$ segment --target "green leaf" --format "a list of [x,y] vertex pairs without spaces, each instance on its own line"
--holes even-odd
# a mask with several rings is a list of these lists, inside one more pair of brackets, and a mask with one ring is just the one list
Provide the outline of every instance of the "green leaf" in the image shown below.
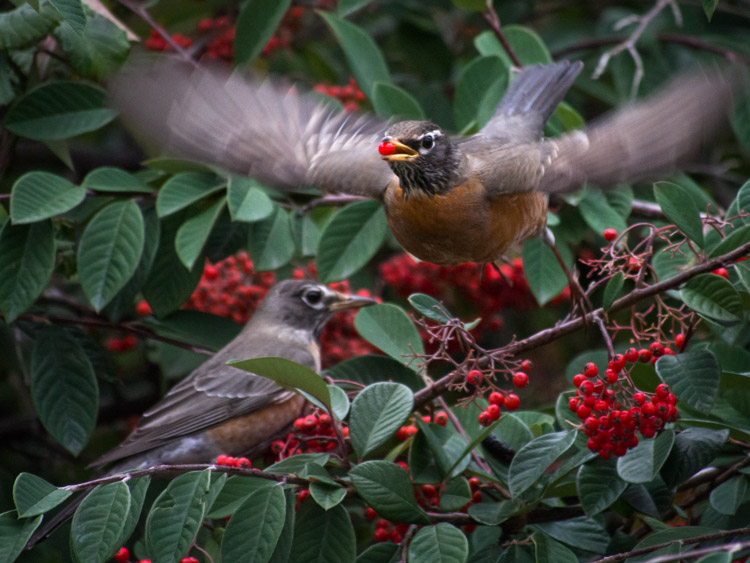
[[490,526],[495,526],[500,524],[505,521],[520,510],[522,505],[520,501],[513,499],[499,502],[481,502],[470,506],[468,510],[469,515],[480,523]]
[[408,300],[412,307],[423,315],[428,318],[444,324],[454,317],[441,302],[428,295],[420,293],[416,293],[409,296]]
[[586,190],[585,195],[580,201],[578,205],[578,209],[585,221],[592,230],[600,236],[609,228],[615,228],[620,234],[627,228],[627,224],[621,215],[611,206],[604,193],[598,189],[590,188]]
[[649,483],[656,477],[671,451],[674,440],[674,431],[666,430],[653,439],[641,439],[638,445],[617,460],[617,472],[620,478],[629,483]]
[[85,199],[86,189],[82,187],[77,187],[62,177],[45,172],[34,171],[24,175],[14,183],[11,194],[10,209],[10,215],[14,224],[31,223],[47,219],[66,212],[75,207]]
[[678,433],[675,439],[673,448],[661,472],[668,486],[675,486],[683,482],[708,465],[719,452],[728,437],[728,429],[714,430],[704,428],[692,427]]
[[403,89],[389,82],[376,82],[373,87],[372,98],[373,106],[378,117],[386,121],[393,118],[401,120],[425,120],[425,115],[419,103],[413,96]]
[[447,512],[459,510],[471,500],[472,493],[468,481],[462,477],[458,477],[448,481],[445,486],[440,497],[440,509]]
[[[410,459],[423,440],[429,450],[427,455],[430,461],[436,465],[441,480],[449,474],[456,475],[462,471],[468,466],[470,453],[489,433],[491,429],[483,429],[482,433],[474,438],[471,443],[467,445],[466,440],[452,427],[443,427],[439,425],[426,423],[422,420],[416,420],[420,431],[415,437],[410,454]],[[419,463],[414,463],[411,468],[411,472],[415,481],[428,482],[433,481],[423,479],[418,473]]]
[[735,322],[740,320],[743,310],[741,297],[729,281],[720,276],[712,274],[703,274],[689,280],[680,292],[682,298],[686,305],[701,315],[717,321]]
[[276,207],[273,213],[266,218],[252,224],[249,240],[250,253],[252,257],[255,270],[260,271],[274,270],[288,263],[293,257],[295,250],[295,244],[292,236],[289,215],[283,209]]
[[339,0],[338,5],[338,16],[342,18],[365,6],[374,0]]
[[469,546],[466,536],[457,528],[445,522],[432,526],[427,526],[420,529],[409,544],[408,556],[410,561],[428,561],[444,563],[464,563],[468,560]]
[[189,219],[178,229],[175,240],[176,251],[182,262],[188,269],[192,270],[203,249],[208,238],[220,214],[224,208],[226,198],[222,197],[198,214]]
[[331,400],[331,407],[335,420],[344,420],[349,413],[350,405],[349,399],[345,391],[341,388],[335,385],[327,385],[327,386]]
[[[378,355],[363,355],[347,359],[326,370],[326,374],[334,380],[343,380],[359,383],[365,386],[380,381],[390,381],[404,384],[415,392],[425,387],[424,381],[412,370],[406,367],[403,363],[386,356]],[[349,387],[342,381],[340,385]]]
[[351,443],[358,456],[363,458],[388,441],[405,421],[411,413],[414,401],[412,391],[402,384],[381,382],[370,385],[357,395],[353,403],[349,426]]
[[56,27],[60,19],[60,13],[50,4],[46,2],[40,2],[40,10],[36,10],[28,3],[21,4],[18,8],[0,13],[0,50],[13,49],[32,45],[45,37]]
[[285,520],[286,510],[286,502],[283,490],[280,485],[258,488],[238,507],[226,527],[221,546],[221,555],[223,561],[241,561],[249,563],[265,563],[271,557],[282,531]]
[[100,167],[89,172],[84,179],[81,185],[82,188],[103,192],[113,192],[152,193],[153,189],[144,183],[137,177],[121,169],[110,167]]
[[117,114],[113,109],[108,108],[105,102],[105,91],[99,87],[75,81],[49,81],[36,86],[18,99],[5,116],[4,125],[10,131],[20,136],[35,140],[50,141],[65,139],[99,129],[114,119]]
[[316,464],[322,467],[327,463],[330,458],[329,454],[316,453],[314,454],[298,454],[275,463],[267,467],[265,471],[276,473],[288,474],[293,473],[299,473],[303,471],[309,471],[309,464]]
[[339,505],[346,496],[347,492],[344,488],[339,485],[332,485],[316,482],[310,483],[310,493],[315,502],[325,510],[329,510],[335,506]]
[[346,278],[357,271],[373,257],[385,239],[388,229],[385,211],[378,201],[362,201],[347,206],[339,210],[326,226],[321,235],[318,247],[317,260],[318,273],[322,282],[328,283]]
[[228,365],[271,379],[280,385],[303,390],[311,395],[325,405],[330,408],[331,400],[327,385],[319,375],[312,370],[288,359],[276,357],[266,357],[227,362]]
[[703,234],[703,228],[698,207],[683,186],[669,182],[655,182],[654,187],[654,194],[657,202],[667,217],[671,221],[692,240],[702,248],[704,243]]
[[290,488],[284,490],[286,504],[285,505],[285,519],[280,536],[275,549],[268,561],[270,563],[288,563],[291,551],[293,545],[296,516],[295,508],[296,502],[296,495],[294,489]]
[[368,504],[375,509],[380,516],[394,522],[429,523],[429,519],[422,509],[417,505],[412,486],[407,472],[395,463],[379,460],[362,463],[354,467],[350,472],[352,483],[357,491]]
[[546,46],[540,36],[535,32],[527,27],[519,25],[508,25],[501,28],[509,44],[523,65],[530,65],[540,63],[546,64],[552,62],[552,58]]
[[129,479],[126,483],[129,489],[131,501],[127,515],[121,531],[120,537],[115,543],[116,546],[121,546],[129,539],[135,529],[140,517],[145,498],[150,482],[150,476]]
[[0,309],[4,315],[6,324],[12,322],[32,304],[47,286],[55,266],[55,244],[53,228],[49,220],[28,225],[13,226],[6,222],[0,231]]
[[41,329],[37,332],[31,359],[31,391],[36,411],[46,430],[64,447],[74,455],[78,455],[86,444],[91,433],[95,426],[98,409],[98,386],[92,366],[78,339],[69,332],[52,327]]
[[242,221],[250,223],[262,220],[270,216],[274,210],[274,204],[256,181],[250,178],[233,175],[229,179],[227,199],[230,213],[233,221]]
[[210,470],[194,471],[179,476],[171,481],[165,490],[157,497],[146,519],[146,546],[155,563],[170,563],[183,557],[192,543],[198,531],[206,510],[206,497],[209,490]]
[[57,506],[71,496],[71,492],[63,489],[59,489],[42,478],[22,471],[16,478],[13,487],[13,499],[19,516],[25,518],[42,514]]
[[12,562],[23,552],[24,548],[34,532],[38,527],[42,520],[42,515],[32,519],[28,518],[17,519],[15,511],[8,511],[0,514],[0,561],[6,562]]
[[724,239],[715,246],[711,251],[709,255],[711,257],[717,257],[732,251],[736,248],[750,242],[750,225],[746,225],[736,228]]
[[100,311],[124,286],[136,270],[143,251],[145,231],[143,218],[139,208],[133,200],[114,202],[99,211],[86,227],[80,241],[77,254],[78,268],[82,289],[96,311]]
[[[681,545],[680,539],[688,539],[705,535],[713,535],[720,531],[714,528],[702,526],[685,526],[683,527],[673,527],[663,531],[659,531],[649,535],[635,546],[634,550],[670,542],[676,542],[676,546],[679,551]],[[651,557],[658,551],[647,554]]]
[[496,56],[481,56],[474,59],[463,68],[457,80],[454,105],[454,117],[458,130],[464,130],[474,121],[480,130],[493,115],[496,107],[507,87],[507,75],[502,60]]
[[[415,354],[423,354],[424,350],[418,331],[403,309],[393,304],[380,304],[360,310],[355,319],[355,326],[360,335],[374,345],[395,359],[407,364]],[[411,362],[411,367],[416,370],[415,362]]]
[[615,300],[620,296],[622,288],[624,284],[624,276],[622,272],[617,272],[607,283],[605,289],[603,299],[603,307],[606,311],[611,307]]
[[568,284],[565,274],[555,257],[553,251],[538,237],[524,241],[522,255],[525,276],[528,281],[530,289],[541,307],[560,294]]
[[77,33],[73,28],[66,24],[58,26],[55,32],[67,62],[79,75],[94,77],[105,77],[123,63],[130,51],[130,44],[126,32],[102,15],[91,13],[87,20],[83,33]]
[[123,481],[96,486],[83,500],[73,516],[71,531],[71,547],[78,560],[95,563],[109,561],[119,545],[130,508],[131,500],[130,490]]
[[586,517],[579,517],[566,520],[541,524],[537,524],[535,527],[557,540],[578,550],[590,551],[601,554],[605,552],[610,541],[610,537],[606,530],[596,520]]
[[272,2],[261,0],[248,0],[241,6],[236,25],[237,32],[235,36],[233,46],[235,62],[240,65],[249,65],[261,52],[263,48],[268,42],[279,25],[292,0],[279,0]]
[[656,370],[660,378],[669,385],[672,392],[682,402],[702,413],[707,414],[711,411],[719,389],[721,374],[721,369],[715,356],[711,351],[703,349],[693,349],[682,354],[660,357],[656,364]]
[[580,467],[577,476],[577,486],[579,498],[582,506],[588,516],[594,516],[609,507],[622,493],[627,488],[627,483],[620,479],[617,473],[617,465],[614,459],[605,460],[601,459],[595,459]]
[[714,12],[720,0],[701,0],[701,3],[707,18],[710,23]]
[[297,513],[294,531],[294,548],[291,554],[290,563],[308,563],[314,561],[330,563],[351,563],[356,558],[356,544],[354,531],[348,513],[343,506],[338,505],[327,511],[322,508],[316,503],[309,501],[302,503]]
[[360,88],[369,98],[373,97],[376,82],[390,83],[391,81],[388,69],[382,53],[370,35],[357,25],[337,17],[329,12],[319,11],[318,13],[332,30],[343,50],[353,74]]
[[372,545],[359,554],[356,560],[356,563],[399,563],[400,547],[390,542],[385,543],[377,543]]
[[78,33],[83,33],[86,26],[86,17],[81,0],[50,0],[51,5],[55,7],[60,13],[64,22],[68,24],[73,29]]
[[510,465],[509,478],[509,488],[512,496],[516,497],[532,486],[544,473],[550,465],[572,445],[576,437],[575,431],[571,430],[542,435],[523,446],[515,455]]
[[710,504],[717,512],[727,515],[735,515],[740,506],[744,503],[748,487],[748,477],[745,475],[736,475],[723,483],[710,492]]
[[269,480],[258,478],[237,475],[229,477],[209,509],[208,518],[224,518],[233,514],[241,504],[256,491],[261,488],[274,486],[274,482]]
[[158,193],[156,204],[157,215],[163,218],[183,209],[217,191],[223,189],[226,185],[226,181],[211,173],[193,172],[182,172],[175,175],[164,183]]
[[548,536],[539,532],[534,532],[531,537],[535,547],[535,558],[538,563],[578,563],[578,557],[571,551],[563,545],[552,539]]

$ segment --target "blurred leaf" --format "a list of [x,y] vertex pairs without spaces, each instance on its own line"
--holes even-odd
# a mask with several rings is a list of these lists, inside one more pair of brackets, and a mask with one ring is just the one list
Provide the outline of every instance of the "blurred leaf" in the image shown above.
[[53,217],[71,210],[83,201],[86,196],[86,189],[82,187],[77,187],[62,177],[45,172],[35,171],[25,174],[14,183],[12,188],[10,206],[10,215],[14,224],[30,223]]
[[12,10],[0,14],[0,49],[14,49],[32,45],[46,36],[55,28],[60,19],[60,13],[48,2],[42,1],[38,12],[27,2]]
[[56,487],[40,477],[23,471],[17,476],[13,485],[13,499],[19,516],[25,518],[42,514],[57,506],[71,496],[72,492]]
[[622,493],[627,488],[627,483],[619,478],[617,471],[617,464],[615,459],[604,460],[600,459],[595,459],[580,467],[577,474],[577,489],[582,507],[588,516],[594,516],[609,507]]
[[579,203],[578,208],[581,214],[588,225],[597,235],[601,236],[607,228],[614,228],[618,233],[622,233],[627,227],[627,224],[621,215],[614,209],[610,205],[605,195],[601,190],[593,188],[588,188],[584,197]]
[[50,0],[50,4],[59,11],[64,22],[68,24],[76,33],[80,34],[84,32],[87,23],[86,18],[81,0]]
[[119,168],[107,167],[99,167],[88,173],[81,184],[81,188],[104,192],[123,192],[146,193],[152,193],[153,189],[144,183],[137,177]]
[[707,18],[710,23],[714,12],[720,0],[701,0],[701,3]]
[[176,251],[182,262],[190,271],[199,257],[210,234],[226,202],[225,197],[221,198],[199,213],[189,219],[178,229],[175,240]]
[[386,62],[380,50],[370,35],[357,25],[337,17],[331,13],[322,11],[317,11],[320,16],[332,30],[343,50],[358,85],[368,98],[373,99],[376,83],[390,83],[391,81]]
[[71,543],[72,549],[78,560],[94,563],[103,563],[110,560],[113,554],[117,550],[127,518],[131,502],[130,490],[123,481],[96,486],[83,500],[73,516],[71,531]]
[[37,413],[46,430],[64,447],[74,455],[78,455],[85,446],[91,433],[95,426],[98,409],[99,392],[95,375],[88,357],[78,340],[68,332],[54,327],[46,327],[37,331],[31,361],[31,393]]
[[656,370],[660,378],[670,386],[670,390],[682,402],[704,414],[708,414],[712,408],[719,389],[721,374],[721,369],[715,356],[711,351],[703,349],[693,349],[680,354],[660,357],[656,364]]
[[509,489],[513,497],[521,494],[534,484],[544,473],[550,465],[572,445],[576,437],[576,432],[571,430],[542,435],[523,446],[515,455],[510,465],[509,478]]
[[15,511],[8,511],[0,514],[0,561],[13,562],[24,550],[24,548],[34,532],[38,527],[42,520],[42,516],[40,515],[33,519],[27,518],[17,518]]
[[96,311],[100,311],[123,287],[134,273],[142,255],[145,235],[143,218],[140,210],[133,200],[114,202],[98,212],[85,228],[79,244],[77,256],[79,277],[83,291]]
[[309,500],[302,503],[297,513],[294,531],[294,548],[291,553],[290,563],[307,563],[313,561],[317,561],[329,563],[351,563],[356,557],[356,544],[354,530],[347,511],[343,506],[338,505],[326,511],[316,503]]
[[374,0],[339,0],[338,5],[338,16],[342,18],[360,9],[368,4]]
[[250,223],[264,219],[271,215],[274,211],[274,207],[273,203],[256,181],[250,178],[233,175],[229,180],[227,199],[231,216],[234,221],[244,221]]
[[286,502],[283,490],[280,485],[266,487],[261,487],[251,494],[236,510],[226,527],[221,546],[221,555],[223,561],[242,561],[248,563],[260,562],[265,563],[269,559],[275,548],[285,522]]
[[679,293],[686,305],[701,315],[718,321],[733,322],[739,321],[743,312],[742,302],[739,294],[729,281],[720,276],[712,274],[703,274],[690,279]]
[[454,117],[458,130],[464,130],[474,121],[480,129],[491,117],[507,86],[507,75],[504,71],[504,66],[500,58],[496,56],[481,56],[474,59],[463,68],[457,80],[454,105]]
[[408,557],[410,561],[429,561],[445,563],[464,563],[468,560],[469,546],[466,536],[457,528],[450,524],[442,522],[436,525],[423,527],[416,534],[409,545]]
[[[15,88],[19,82],[19,76],[14,67],[7,53],[0,51],[0,105],[5,106],[9,105],[15,97]],[[0,14],[0,21],[1,23],[5,14]],[[2,36],[2,31],[0,31],[0,36]]]
[[385,542],[383,543],[375,543],[360,553],[356,560],[356,563],[399,563],[400,550],[398,546],[390,542]]
[[402,120],[425,120],[425,115],[419,103],[413,96],[403,89],[391,83],[375,82],[373,86],[372,99],[373,106],[378,117],[384,120],[395,118]]
[[568,284],[567,279],[552,251],[538,236],[527,240],[523,243],[522,256],[525,276],[529,284],[532,293],[541,307],[560,294]]
[[271,379],[283,387],[300,389],[313,396],[329,408],[331,403],[330,395],[326,384],[318,374],[306,367],[284,358],[274,357],[264,357],[245,360],[234,360],[226,363],[229,365]]
[[160,219],[168,216],[202,199],[226,186],[225,180],[218,178],[215,174],[196,172],[181,172],[176,174],[164,183],[157,196],[156,209]]
[[389,440],[400,426],[406,421],[413,408],[413,394],[409,388],[398,383],[389,383],[383,382],[370,385],[359,393],[352,404],[349,429],[352,446],[359,457],[363,458]]
[[324,229],[319,240],[317,259],[318,274],[322,282],[327,283],[347,278],[361,268],[373,257],[384,241],[388,228],[385,212],[381,204],[375,201],[363,201],[346,206],[338,211]]
[[429,519],[422,509],[417,505],[408,473],[395,463],[381,460],[363,462],[351,469],[350,474],[353,485],[368,505],[375,509],[380,516],[394,522],[429,523]]
[[629,483],[649,483],[657,476],[662,466],[666,461],[674,442],[674,431],[667,430],[652,439],[641,439],[637,446],[629,451],[623,456],[617,459],[617,472],[620,478]]
[[113,120],[117,115],[115,110],[108,108],[105,102],[105,91],[100,87],[74,81],[50,81],[36,86],[19,98],[6,114],[4,124],[8,130],[20,136],[35,140],[47,141],[65,139],[98,129]]
[[13,226],[6,222],[0,231],[0,309],[5,317],[5,322],[11,323],[33,303],[46,287],[54,270],[55,260],[55,244],[53,227],[48,220],[27,225]]
[[604,293],[602,306],[605,310],[609,309],[617,298],[620,297],[621,291],[624,284],[624,276],[622,272],[617,272],[606,284]]
[[501,28],[512,49],[523,65],[530,65],[540,63],[547,64],[553,61],[548,49],[539,35],[534,31],[527,27],[519,25],[508,25]]
[[233,45],[235,63],[239,65],[249,65],[259,54],[274,34],[290,4],[292,0],[278,0],[271,2],[260,0],[246,0],[241,6],[236,24],[236,32]]
[[464,9],[478,11],[482,11],[486,10],[487,6],[485,0],[452,0],[453,4],[457,7]]
[[295,244],[292,236],[289,214],[280,207],[276,207],[274,212],[265,219],[252,223],[249,241],[250,253],[253,260],[254,270],[259,271],[267,271],[274,270],[288,263],[292,258],[295,251]]
[[66,24],[60,25],[55,31],[55,35],[59,38],[60,44],[67,60],[72,67],[83,75],[100,77],[106,76],[124,62],[130,50],[130,45],[126,33],[106,17],[94,13],[88,20],[82,33],[78,33]]
[[[422,342],[418,332],[411,320],[401,308],[392,304],[380,304],[360,310],[355,319],[355,326],[360,335],[374,345],[395,359],[404,363],[409,362],[415,353],[420,354],[424,353]],[[413,361],[409,364],[412,369],[418,369]]]
[[548,536],[539,532],[534,532],[531,537],[535,547],[535,555],[537,563],[578,563],[578,557],[571,551],[563,545],[552,539]]
[[668,182],[655,182],[654,187],[654,194],[657,202],[667,217],[671,221],[683,232],[700,247],[704,245],[703,232],[703,227],[698,209],[694,202],[682,186]]
[[710,504],[717,512],[727,515],[732,515],[736,514],[739,508],[745,501],[745,497],[748,487],[748,477],[745,475],[735,475],[711,491],[710,496]]

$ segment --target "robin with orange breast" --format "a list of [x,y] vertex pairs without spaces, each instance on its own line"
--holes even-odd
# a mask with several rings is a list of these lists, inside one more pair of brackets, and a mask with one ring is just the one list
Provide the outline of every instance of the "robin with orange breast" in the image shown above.
[[550,140],[542,137],[543,126],[582,69],[582,63],[562,62],[524,67],[510,85],[489,122],[476,134],[456,141],[430,121],[406,121],[387,126],[370,115],[358,116],[332,110],[324,103],[268,81],[259,83],[170,60],[164,60],[148,67],[134,65],[114,79],[110,89],[112,101],[133,128],[171,153],[224,167],[231,172],[250,175],[275,188],[288,191],[312,185],[327,192],[368,196],[383,202],[392,231],[405,250],[420,259],[447,266],[467,262],[497,262],[515,244],[545,231],[548,193],[571,193],[587,183],[610,189],[621,183],[659,177],[695,155],[703,142],[715,133],[724,121],[732,95],[731,79],[717,72],[696,73],[679,78],[647,100],[621,110],[585,128]]

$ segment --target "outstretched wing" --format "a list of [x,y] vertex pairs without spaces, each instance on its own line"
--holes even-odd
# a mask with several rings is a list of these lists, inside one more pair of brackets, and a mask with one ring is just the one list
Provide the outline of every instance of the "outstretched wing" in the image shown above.
[[115,77],[110,86],[110,96],[113,104],[131,127],[172,154],[220,166],[233,172],[252,176],[278,189],[293,190],[305,186],[315,186],[324,191],[347,193],[379,198],[393,175],[388,166],[378,157],[377,146],[386,126],[374,117],[333,111],[327,105],[299,92],[294,88],[284,88],[270,81],[254,82],[240,76],[188,64],[174,59],[163,59],[155,64],[134,63]]

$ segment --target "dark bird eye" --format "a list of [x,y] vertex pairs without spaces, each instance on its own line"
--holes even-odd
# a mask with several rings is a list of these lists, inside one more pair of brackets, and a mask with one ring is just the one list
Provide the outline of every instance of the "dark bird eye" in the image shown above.
[[421,143],[423,148],[428,150],[432,148],[434,145],[434,140],[433,136],[428,134],[423,137]]
[[305,302],[312,306],[316,305],[320,303],[322,298],[322,292],[318,289],[311,289],[304,294],[304,298]]

